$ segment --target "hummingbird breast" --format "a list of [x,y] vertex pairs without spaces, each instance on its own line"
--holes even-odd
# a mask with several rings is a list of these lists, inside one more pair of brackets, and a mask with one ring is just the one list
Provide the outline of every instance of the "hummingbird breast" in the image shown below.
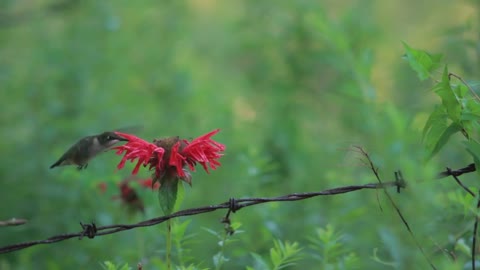
[[79,165],[84,165],[100,151],[101,146],[97,138],[93,136],[91,136],[83,139],[73,147],[73,153],[74,151],[73,158],[73,163]]

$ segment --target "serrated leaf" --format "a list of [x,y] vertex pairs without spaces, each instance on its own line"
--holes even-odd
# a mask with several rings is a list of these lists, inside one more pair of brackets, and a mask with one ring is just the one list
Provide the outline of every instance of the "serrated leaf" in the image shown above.
[[165,176],[160,179],[160,187],[158,191],[158,195],[160,206],[164,214],[164,215],[168,215],[172,213],[174,209],[177,198],[179,181],[175,178],[171,178]]
[[431,54],[425,51],[421,50],[417,50],[412,48],[407,44],[403,42],[404,47],[406,51],[406,56],[409,63],[412,69],[417,72],[417,74],[420,80],[424,80],[430,77],[432,72],[437,69],[440,64],[442,58],[442,54]]
[[448,116],[453,122],[458,122],[460,117],[461,111],[461,105],[450,84],[448,69],[447,66],[445,66],[441,82],[437,83],[432,89],[441,99],[442,103],[446,110]]

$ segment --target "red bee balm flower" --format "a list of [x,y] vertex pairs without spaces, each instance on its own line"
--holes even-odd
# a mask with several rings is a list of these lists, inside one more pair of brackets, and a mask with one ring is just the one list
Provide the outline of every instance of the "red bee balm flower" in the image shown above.
[[215,170],[221,163],[217,160],[222,156],[221,152],[225,151],[225,146],[210,138],[221,130],[218,129],[213,131],[195,139],[190,142],[186,140],[173,137],[157,140],[152,143],[147,142],[133,135],[117,132],[115,133],[129,140],[126,144],[112,148],[117,150],[116,154],[121,155],[125,152],[124,156],[118,165],[118,169],[122,169],[127,160],[133,161],[138,158],[137,164],[131,174],[137,174],[140,166],[141,165],[145,166],[150,165],[150,169],[155,168],[155,177],[157,181],[165,175],[169,176],[173,175],[191,184],[191,176],[184,168],[186,164],[191,171],[195,171],[196,162],[200,163],[207,173],[209,173],[208,167]]
[[[119,132],[115,132],[116,134],[121,136],[129,140],[125,145],[112,148],[118,150],[115,154],[121,155],[124,151],[126,152],[120,163],[117,165],[118,169],[122,169],[124,166],[126,161],[129,160],[133,162],[136,158],[138,160],[137,164],[132,172],[132,176],[138,173],[139,168],[142,164],[145,166],[150,164],[150,169],[155,167],[157,171],[163,170],[161,162],[165,151],[163,148],[159,147],[154,144],[147,142],[135,136],[128,134]],[[158,162],[155,164],[151,162],[154,158]]]

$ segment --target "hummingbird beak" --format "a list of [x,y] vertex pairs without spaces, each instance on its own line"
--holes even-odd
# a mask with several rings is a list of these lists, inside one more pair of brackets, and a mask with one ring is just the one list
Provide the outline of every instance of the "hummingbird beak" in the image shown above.
[[117,140],[120,141],[129,141],[129,140],[116,134],[111,136],[112,138]]

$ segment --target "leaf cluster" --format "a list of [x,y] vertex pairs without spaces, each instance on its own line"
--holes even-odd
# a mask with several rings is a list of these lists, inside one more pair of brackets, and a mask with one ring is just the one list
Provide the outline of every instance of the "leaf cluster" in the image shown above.
[[437,54],[431,54],[423,50],[415,49],[404,43],[406,54],[406,59],[421,80],[431,79],[436,82],[431,89],[440,99],[441,103],[436,105],[430,114],[423,129],[423,142],[427,151],[426,160],[430,160],[434,156],[444,147],[453,135],[458,134],[463,135],[466,150],[472,157],[476,165],[480,165],[480,150],[479,137],[480,127],[479,123],[480,117],[480,99],[473,89],[461,77],[449,72],[447,64],[443,65],[443,71],[439,80],[435,80],[436,71],[442,66],[441,61],[443,55]]

